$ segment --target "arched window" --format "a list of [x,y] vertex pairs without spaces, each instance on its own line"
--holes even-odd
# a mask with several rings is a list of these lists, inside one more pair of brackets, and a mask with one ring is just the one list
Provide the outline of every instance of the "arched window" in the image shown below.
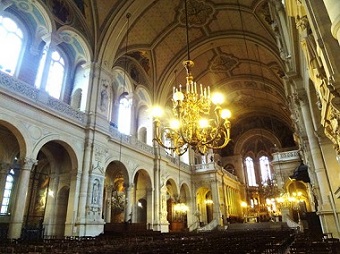
[[269,160],[267,156],[261,156],[259,159],[260,165],[261,177],[262,183],[264,183],[268,181],[268,180],[272,180],[272,177],[270,167]]
[[4,187],[4,192],[1,204],[0,214],[7,214],[9,213],[10,199],[12,191],[14,184],[14,171],[12,168],[6,178],[5,189]]
[[12,77],[17,69],[20,58],[23,48],[23,34],[22,30],[18,27],[17,23],[10,18],[2,16],[0,16],[0,70],[7,73]]
[[128,95],[124,95],[120,98],[119,105],[119,111],[118,116],[119,114],[118,123],[118,130],[122,133],[128,135],[130,135],[131,123],[131,111],[132,99],[130,99],[126,96]]
[[37,78],[35,82],[35,86],[40,89],[44,90],[51,96],[57,99],[60,99],[64,81],[65,75],[65,59],[61,56],[60,52],[56,50],[52,51],[50,57],[48,57],[48,53],[45,47],[39,66]]
[[245,160],[246,169],[247,173],[248,183],[249,186],[257,186],[255,174],[254,163],[252,158],[248,156]]

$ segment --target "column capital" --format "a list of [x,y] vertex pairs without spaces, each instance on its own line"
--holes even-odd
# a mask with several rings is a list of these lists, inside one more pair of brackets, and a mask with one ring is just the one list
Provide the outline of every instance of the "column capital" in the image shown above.
[[31,158],[27,157],[22,160],[21,159],[20,166],[21,164],[21,169],[28,170],[32,170],[33,166],[36,166],[38,164],[38,160]]

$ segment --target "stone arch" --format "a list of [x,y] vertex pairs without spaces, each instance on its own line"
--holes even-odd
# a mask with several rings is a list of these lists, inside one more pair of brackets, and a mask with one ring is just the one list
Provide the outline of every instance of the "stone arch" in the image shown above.
[[29,140],[25,133],[21,130],[16,127],[6,119],[7,120],[0,120],[0,138],[1,136],[0,149],[1,153],[0,154],[0,159],[3,161],[8,162],[12,162],[15,156],[19,154],[20,158],[17,159],[24,159],[27,155],[27,145],[26,141]]
[[[25,226],[32,226],[36,225],[41,221],[43,221],[46,235],[64,236],[66,227],[66,214],[68,214],[70,210],[75,211],[74,205],[74,196],[70,197],[70,189],[76,189],[76,182],[71,176],[77,174],[76,170],[78,166],[77,158],[72,148],[66,143],[62,141],[52,139],[41,146],[39,150],[36,150],[36,158],[38,162],[31,172],[31,180],[29,184],[27,204],[29,208],[26,215],[27,221]],[[51,212],[59,210],[57,213]],[[68,203],[69,200],[73,202]]]
[[153,199],[152,201],[153,194],[152,196],[153,187],[150,175],[145,169],[140,169],[135,172],[133,183],[135,187],[135,198],[136,196],[135,205],[133,211],[133,215],[137,223],[140,223],[146,226],[148,224],[152,224],[152,213],[153,207],[152,209]]
[[213,213],[213,209],[212,196],[211,189],[205,186],[202,186],[197,189],[196,194],[196,201],[198,214],[199,220],[201,223],[205,224],[209,223],[212,219]]
[[104,197],[103,208],[103,213],[104,219],[106,223],[122,223],[128,220],[127,215],[128,217],[130,207],[127,206],[130,204],[128,189],[130,187],[130,182],[129,175],[127,169],[123,163],[119,161],[115,160],[110,162],[107,166],[105,171],[104,192],[103,199]]
[[77,170],[80,163],[81,158],[78,158],[74,148],[74,146],[75,142],[73,145],[69,144],[70,140],[65,136],[56,134],[52,135],[46,136],[40,139],[35,145],[32,150],[32,157],[36,158],[38,155],[43,146],[50,142],[55,142],[55,143],[60,145],[63,149],[65,149],[70,157],[71,165],[72,170],[75,169]]
[[279,139],[271,132],[267,130],[259,129],[254,129],[244,133],[239,139],[237,143],[235,145],[235,154],[243,154],[242,151],[245,144],[250,143],[248,142],[252,139],[265,139],[272,143],[274,148],[274,144],[279,148],[281,148],[281,143]]

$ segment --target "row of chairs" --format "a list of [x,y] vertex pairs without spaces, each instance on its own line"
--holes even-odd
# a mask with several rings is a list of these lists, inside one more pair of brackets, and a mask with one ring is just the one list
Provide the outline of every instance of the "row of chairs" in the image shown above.
[[322,237],[324,236],[315,237],[309,234],[298,234],[295,238],[293,243],[290,245],[289,252],[291,254],[340,254],[340,243],[339,239],[331,237]]
[[271,253],[283,254],[291,242],[293,235],[291,231],[264,231],[253,230],[244,232],[235,232],[219,231],[195,233],[163,233],[119,235],[101,236],[94,238],[76,238],[54,239],[46,239],[41,242],[12,242],[5,245],[0,243],[0,253],[118,253],[191,253],[234,253],[241,254],[252,253],[256,254]]
[[339,239],[323,239],[317,240],[308,238],[305,234],[296,234],[296,232],[288,230],[248,230],[239,232],[218,231],[195,233],[191,232],[181,233],[162,233],[158,232],[148,233],[140,233],[124,235],[120,234],[114,235],[103,235],[96,237],[69,237],[62,239],[47,238],[41,241],[34,242],[28,241],[5,241],[0,243],[0,253],[75,253],[79,253],[83,254],[90,253],[136,253],[140,254],[145,253],[211,253],[242,254],[295,254],[314,253],[323,254],[340,253]]

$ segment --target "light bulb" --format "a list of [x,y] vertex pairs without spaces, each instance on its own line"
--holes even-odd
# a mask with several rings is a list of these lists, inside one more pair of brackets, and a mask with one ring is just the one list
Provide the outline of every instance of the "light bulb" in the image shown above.
[[222,104],[224,100],[224,96],[220,93],[214,93],[212,96],[211,101],[212,99],[213,104],[218,105]]
[[152,111],[152,115],[153,117],[158,118],[162,116],[163,115],[163,111],[161,107],[156,106],[154,107],[153,107]]
[[170,122],[170,128],[176,130],[180,128],[180,124],[179,120],[175,119],[172,119]]
[[222,109],[221,114],[221,118],[224,119],[229,119],[231,116],[231,111],[227,109]]
[[184,99],[184,94],[182,92],[178,91],[176,91],[173,95],[174,102],[175,101],[183,101]]
[[209,127],[209,123],[207,119],[200,119],[199,122],[199,127],[203,129],[204,128],[205,128]]

